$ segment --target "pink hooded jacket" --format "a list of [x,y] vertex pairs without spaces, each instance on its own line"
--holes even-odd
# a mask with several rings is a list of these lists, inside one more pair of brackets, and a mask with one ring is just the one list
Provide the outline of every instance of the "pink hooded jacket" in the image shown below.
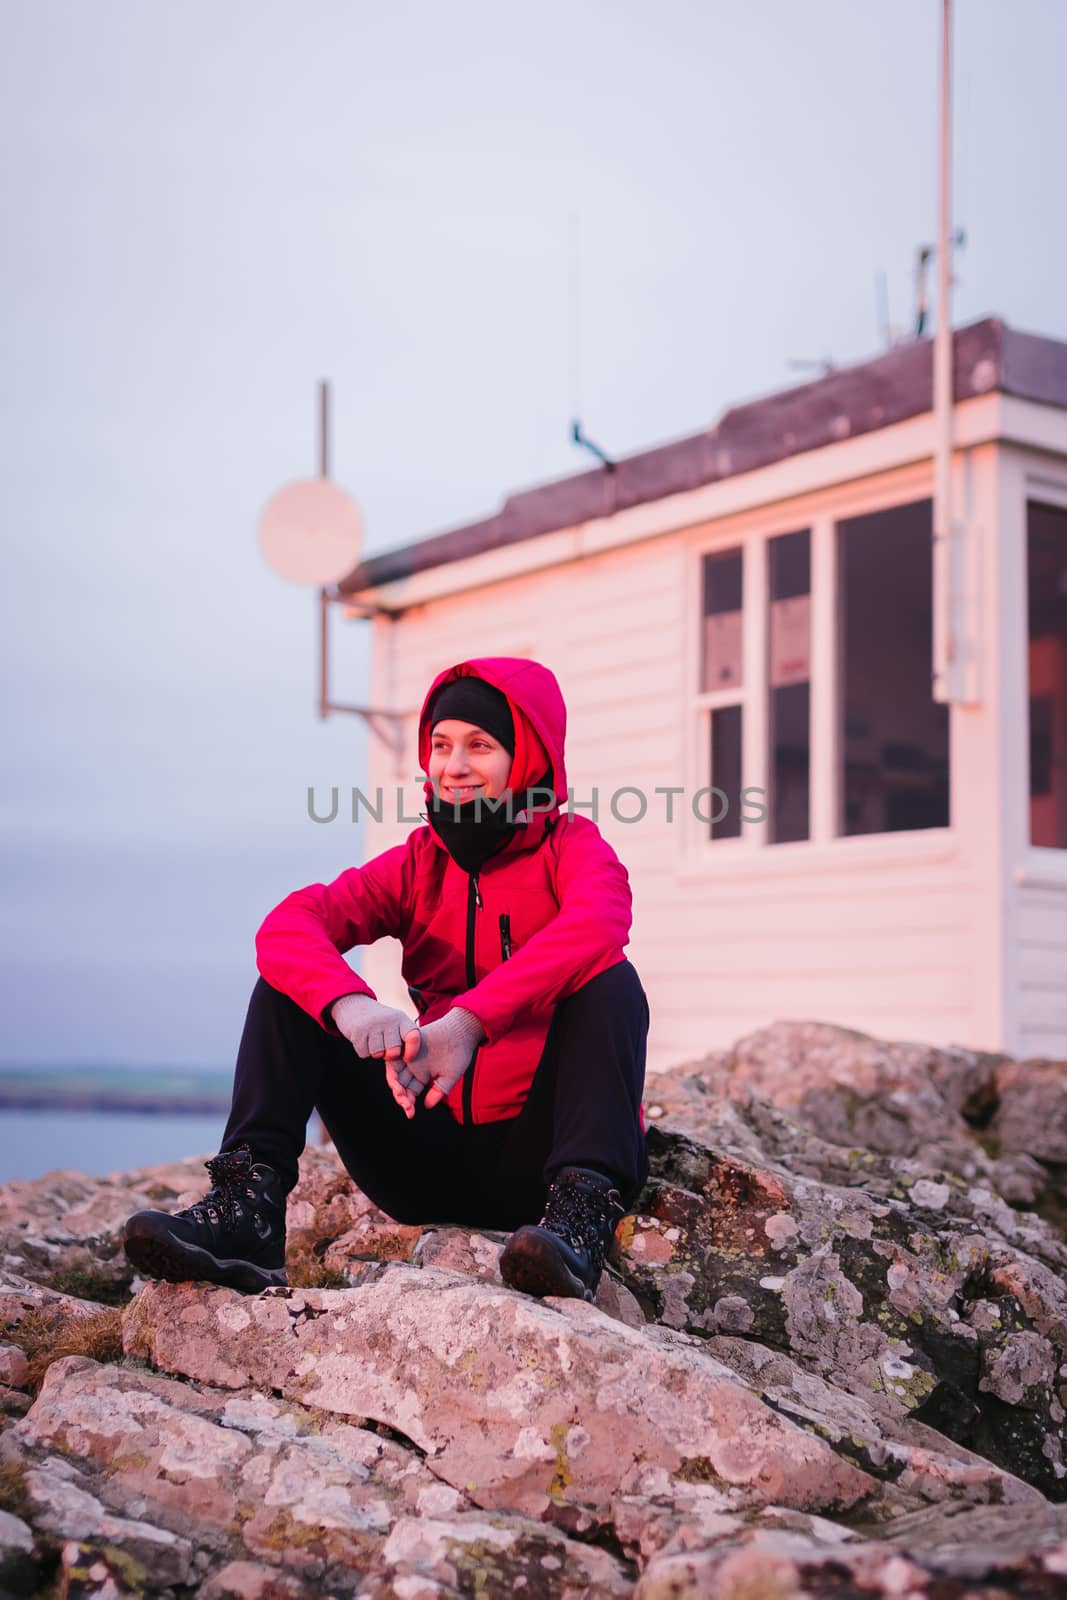
[[[337,1035],[328,1007],[345,993],[374,993],[341,957],[343,952],[389,935],[402,942],[402,972],[421,1022],[431,1022],[458,1004],[479,1018],[487,1037],[446,1102],[459,1122],[486,1123],[516,1116],[526,1100],[557,1003],[623,959],[633,916],[627,871],[590,818],[560,811],[568,796],[564,756],[566,710],[557,680],[547,668],[531,660],[503,657],[464,661],[439,674],[429,689],[419,718],[419,758],[427,773],[430,743],[429,705],[440,686],[459,675],[479,676],[507,695],[515,724],[516,744],[509,784],[518,795],[551,767],[555,805],[528,817],[525,826],[472,877],[459,867],[429,824],[415,829],[407,840],[333,881],[296,890],[267,915],[255,939],[261,976]],[[434,793],[428,780],[423,791],[428,802]]]

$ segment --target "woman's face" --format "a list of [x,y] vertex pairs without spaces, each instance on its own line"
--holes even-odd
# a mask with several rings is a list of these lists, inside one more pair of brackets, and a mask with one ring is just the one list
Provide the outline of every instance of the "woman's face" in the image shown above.
[[472,800],[478,794],[491,799],[498,798],[506,789],[513,756],[493,736],[477,726],[455,719],[440,721],[433,729],[428,774],[443,802],[454,805]]

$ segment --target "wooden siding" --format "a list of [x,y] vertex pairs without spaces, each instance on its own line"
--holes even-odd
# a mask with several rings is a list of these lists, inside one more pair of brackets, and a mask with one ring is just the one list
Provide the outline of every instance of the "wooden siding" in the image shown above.
[[1018,1052],[1025,1056],[1050,1055],[1059,1058],[1067,1056],[1067,884],[1023,884],[1017,888],[1018,944],[1015,958],[1018,989]]
[[832,1022],[889,1037],[976,1044],[974,1012],[976,981],[970,945],[976,898],[967,888],[958,865],[897,862],[825,872],[822,877],[777,875],[770,871],[720,882],[712,866],[704,877],[665,893],[669,886],[634,872],[635,895],[640,911],[633,954],[654,1000],[657,1038],[649,1059],[662,1066],[726,1047],[750,1030],[781,1018]]

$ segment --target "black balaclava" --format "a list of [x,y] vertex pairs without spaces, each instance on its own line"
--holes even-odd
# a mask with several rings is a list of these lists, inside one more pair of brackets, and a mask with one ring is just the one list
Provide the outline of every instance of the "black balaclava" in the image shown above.
[[[502,849],[521,824],[509,819],[507,801],[495,807],[480,796],[458,805],[445,801],[435,792],[428,804],[426,817],[452,857],[464,871],[475,875],[490,857]],[[514,723],[509,702],[503,693],[484,680],[473,676],[464,676],[450,681],[436,694],[430,714],[431,736],[435,725],[444,720],[459,720],[484,729],[513,755],[515,747]],[[514,797],[510,814],[514,818],[521,807],[520,797]]]

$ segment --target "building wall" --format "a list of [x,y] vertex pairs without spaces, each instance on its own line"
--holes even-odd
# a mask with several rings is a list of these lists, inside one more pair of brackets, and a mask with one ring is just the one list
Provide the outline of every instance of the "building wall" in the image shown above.
[[[612,815],[609,800],[618,787],[700,786],[702,714],[693,694],[700,595],[694,580],[702,550],[813,525],[824,596],[814,602],[825,629],[834,519],[930,493],[927,463],[551,566],[416,605],[396,623],[376,622],[372,701],[409,712],[404,776],[415,778],[415,716],[431,677],[456,659],[489,654],[532,655],[556,672],[569,707],[568,770],[578,801],[600,789],[599,824],[629,869],[636,919],[629,952],[650,994],[650,1066],[665,1067],[702,1056],[777,1018],[826,1020],[888,1037],[994,1048],[1004,1043],[1005,985],[1014,979],[1003,954],[1004,861],[996,824],[998,803],[996,694],[952,715],[953,824],[950,829],[844,839],[833,837],[826,792],[815,796],[816,838],[803,844],[762,846],[758,828],[743,840],[705,845],[698,822],[667,824],[664,800],[631,825]],[[960,494],[966,492],[984,671],[995,682],[997,540],[988,537],[996,518],[996,448],[989,444],[956,463]],[[362,970],[383,998],[404,1005],[397,947],[365,951]],[[829,683],[819,690],[813,760],[829,772]],[[368,858],[404,838],[409,824],[368,824]],[[382,746],[374,743],[370,787],[395,785],[397,770]],[[814,673],[828,674],[833,654],[817,645]],[[408,781],[409,817],[420,808],[421,786]]]
[[1016,950],[1017,972],[1017,1010],[1013,1052],[1025,1056],[1044,1056],[1060,1059],[1067,1057],[1067,884],[1033,878],[1016,886],[1018,939]]
[[1035,848],[1030,843],[1029,784],[1029,712],[1026,551],[1026,502],[1030,498],[1067,506],[1067,460],[1060,454],[1007,447],[1001,454],[998,471],[998,590],[1002,635],[1002,694],[1000,769],[1004,776],[1001,818],[1005,994],[1005,1045],[1014,1055],[1067,1058],[1067,849]]

